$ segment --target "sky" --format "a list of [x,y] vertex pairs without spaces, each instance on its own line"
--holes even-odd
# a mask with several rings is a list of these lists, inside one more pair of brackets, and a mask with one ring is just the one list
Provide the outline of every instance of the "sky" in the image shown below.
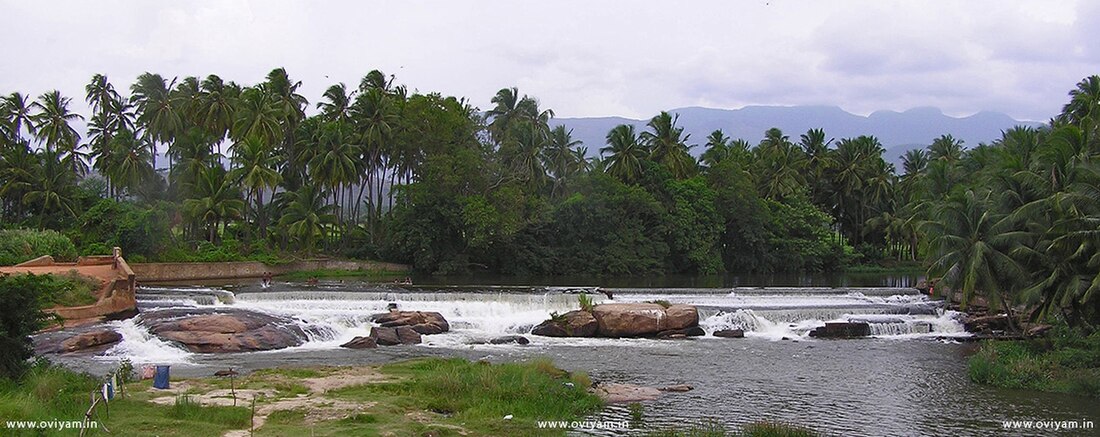
[[35,96],[55,88],[73,99],[74,108],[87,114],[83,87],[95,73],[105,74],[119,90],[126,90],[138,75],[148,70],[168,77],[212,74],[246,85],[258,83],[272,68],[285,67],[313,107],[326,87],[342,81],[353,88],[367,72],[377,68],[413,90],[465,97],[474,105],[487,110],[497,89],[516,86],[561,117],[620,116],[645,119],[661,110],[692,106],[734,109],[749,105],[833,105],[858,114],[934,106],[953,116],[966,116],[983,110],[1003,112],[1017,119],[1044,121],[1057,114],[1076,82],[1100,71],[1100,1],[727,1],[392,1],[78,1],[0,1],[6,39],[0,50],[0,94],[18,91]]

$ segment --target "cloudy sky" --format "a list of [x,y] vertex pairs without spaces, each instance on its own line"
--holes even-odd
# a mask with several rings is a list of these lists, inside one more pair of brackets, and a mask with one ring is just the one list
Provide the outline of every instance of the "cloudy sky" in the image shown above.
[[956,117],[984,110],[1000,111],[1020,119],[1045,120],[1056,114],[1076,81],[1100,71],[1100,2],[1090,1],[736,1],[510,1],[496,2],[230,1],[190,2],[109,1],[35,2],[0,0],[6,37],[0,65],[0,93],[19,91],[35,95],[57,87],[83,109],[83,87],[94,73],[105,73],[121,91],[144,70],[179,77],[214,73],[242,84],[256,84],[272,67],[285,67],[313,104],[328,85],[342,81],[354,86],[370,69],[380,69],[413,89],[468,97],[473,104],[487,109],[491,96],[501,87],[516,86],[562,116],[608,116],[647,117],[660,110],[688,106],[736,108],[748,105],[836,105],[858,114],[933,105]]

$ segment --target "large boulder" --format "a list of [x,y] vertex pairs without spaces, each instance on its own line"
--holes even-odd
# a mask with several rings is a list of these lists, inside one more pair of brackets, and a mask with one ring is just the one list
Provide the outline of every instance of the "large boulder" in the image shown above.
[[674,304],[665,309],[664,329],[669,330],[682,330],[698,326],[699,320],[698,312],[695,306],[680,304]]
[[193,352],[202,353],[220,353],[271,350],[301,345],[306,339],[305,333],[295,320],[285,317],[243,310],[205,310],[181,309],[144,312],[139,323],[148,327],[149,331],[160,338],[176,342]]
[[60,347],[60,351],[66,353],[76,352],[100,346],[108,345],[116,343],[122,340],[122,335],[110,329],[102,329],[78,334],[67,339],[61,342]]
[[396,333],[401,344],[420,344],[422,340],[421,334],[412,327],[408,326],[399,326],[395,328]]
[[347,342],[341,345],[339,347],[354,349],[370,349],[377,348],[378,345],[375,339],[371,337],[358,336]]
[[655,335],[665,331],[685,330],[698,326],[698,312],[694,306],[686,305],[673,305],[666,307],[653,303],[617,303],[596,305],[592,311],[598,323],[598,335],[608,337],[638,337]]
[[532,334],[536,335],[554,337],[591,337],[596,335],[598,324],[592,313],[585,311],[577,310],[568,312],[555,319],[548,320],[538,325],[532,330]]
[[378,345],[388,346],[401,344],[401,340],[398,335],[396,329],[391,327],[372,327],[369,336],[374,339]]
[[383,327],[394,328],[401,326],[408,326],[417,332],[424,335],[438,334],[449,331],[449,323],[440,313],[436,312],[408,311],[391,311],[387,313],[372,315],[371,320]]
[[650,303],[618,303],[616,304],[604,304],[595,306],[592,311],[593,315],[598,323],[598,335],[606,337],[636,337],[656,334],[664,330],[666,314],[664,307],[658,304]]

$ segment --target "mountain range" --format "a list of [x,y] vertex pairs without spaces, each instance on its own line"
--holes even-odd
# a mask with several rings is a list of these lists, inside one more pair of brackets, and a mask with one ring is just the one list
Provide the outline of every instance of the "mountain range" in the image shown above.
[[[900,163],[900,157],[906,150],[925,147],[942,134],[949,134],[964,141],[964,146],[971,147],[990,142],[1000,137],[1002,131],[1018,125],[1039,126],[1039,122],[1017,120],[1003,113],[984,111],[965,117],[946,116],[939,108],[921,107],[902,112],[890,111],[877,111],[865,116],[850,113],[836,106],[750,106],[739,109],[719,109],[696,107],[673,109],[670,113],[679,115],[678,123],[689,136],[687,144],[698,144],[691,151],[696,157],[705,150],[706,137],[714,130],[721,129],[728,137],[743,139],[754,145],[762,139],[766,130],[776,126],[795,143],[800,135],[813,128],[823,128],[828,138],[840,139],[868,135],[876,136],[887,150],[885,157],[889,162]],[[555,118],[550,121],[552,126],[563,125],[572,130],[574,139],[583,141],[591,156],[598,156],[600,148],[605,146],[606,133],[618,124],[633,124],[639,133],[646,129],[645,125],[648,120],[639,120],[620,117],[585,117],[581,118]]]

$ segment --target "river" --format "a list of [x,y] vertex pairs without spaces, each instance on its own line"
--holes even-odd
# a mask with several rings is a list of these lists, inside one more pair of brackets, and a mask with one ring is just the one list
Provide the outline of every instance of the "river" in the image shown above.
[[[565,369],[588,372],[595,380],[657,386],[688,383],[694,391],[668,394],[645,404],[645,424],[656,427],[715,421],[731,425],[764,419],[802,424],[832,435],[1003,435],[1002,420],[1097,420],[1100,410],[1095,400],[1065,395],[995,389],[968,381],[965,361],[975,345],[962,341],[967,336],[956,316],[913,289],[918,277],[870,275],[864,276],[684,277],[617,279],[581,278],[474,278],[438,280],[418,278],[416,287],[333,280],[317,284],[279,283],[265,289],[253,284],[146,286],[138,290],[140,310],[221,306],[287,315],[313,328],[305,345],[277,351],[218,355],[192,354],[149,335],[138,318],[110,323],[125,336],[122,342],[94,359],[60,357],[61,361],[73,367],[101,372],[123,357],[142,363],[171,364],[174,376],[203,376],[227,367],[250,369],[280,366],[372,364],[419,356],[453,356],[504,361],[546,356]],[[660,299],[699,306],[701,326],[709,333],[719,329],[744,328],[745,339],[701,338],[677,341],[640,339],[568,339],[531,336],[527,346],[475,344],[500,335],[527,334],[552,311],[564,312],[577,307],[576,291],[600,286],[619,303]],[[408,310],[440,311],[451,323],[452,332],[425,337],[425,344],[364,350],[340,349],[339,344],[370,331],[369,315],[384,311],[391,301]],[[871,323],[873,338],[853,340],[812,340],[807,331],[831,320],[857,320]],[[610,406],[592,420],[625,420],[630,416],[625,406]],[[597,302],[609,300],[602,294],[595,293]]]

